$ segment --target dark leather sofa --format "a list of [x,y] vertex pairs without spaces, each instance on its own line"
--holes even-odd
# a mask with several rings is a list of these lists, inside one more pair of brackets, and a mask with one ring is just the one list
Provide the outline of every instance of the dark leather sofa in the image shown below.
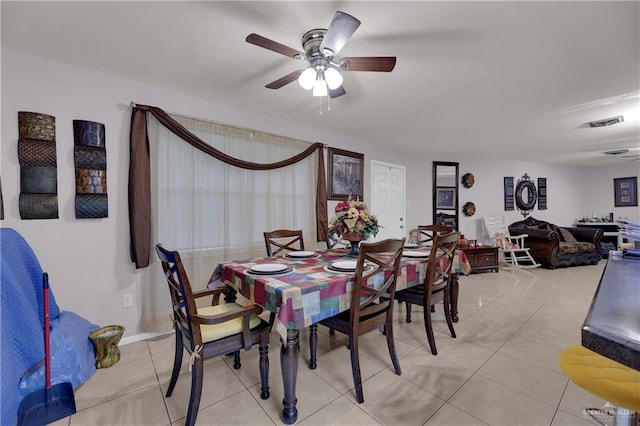
[[509,226],[509,231],[512,236],[523,234],[529,234],[525,240],[526,246],[530,248],[530,252],[533,258],[544,267],[550,269],[574,265],[589,264],[597,264],[602,257],[601,240],[603,233],[602,229],[592,228],[560,227],[553,224],[530,217]]

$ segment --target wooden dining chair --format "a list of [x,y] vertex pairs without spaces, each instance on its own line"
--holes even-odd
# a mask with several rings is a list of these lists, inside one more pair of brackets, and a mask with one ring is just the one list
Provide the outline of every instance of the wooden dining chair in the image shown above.
[[430,247],[433,243],[434,236],[441,233],[448,233],[453,231],[453,228],[442,225],[431,224],[433,225],[421,225],[417,227],[417,239],[416,243],[422,247]]
[[327,249],[347,249],[351,247],[350,241],[344,240],[340,234],[331,233],[327,232],[327,237],[326,241]]
[[[191,354],[191,388],[187,415],[185,424],[190,426],[195,424],[202,392],[204,360],[229,353],[237,353],[242,349],[248,350],[255,344],[259,344],[259,366],[261,381],[261,399],[269,399],[268,377],[269,363],[268,357],[269,325],[258,316],[263,310],[259,305],[242,306],[235,303],[218,304],[220,294],[226,290],[222,287],[193,292],[178,251],[165,250],[159,243],[155,248],[167,280],[172,306],[172,319],[175,332],[175,351],[173,369],[166,396],[170,397],[175,387],[181,368],[184,349]],[[196,299],[206,296],[213,296],[213,306],[196,307]],[[233,368],[240,368],[238,356]]]
[[264,236],[267,254],[269,257],[274,256],[283,255],[290,251],[300,251],[305,250],[302,230],[296,230],[281,229],[273,231],[263,232]]
[[[395,348],[393,336],[393,301],[400,264],[402,251],[405,239],[389,239],[377,242],[361,244],[350,301],[350,309],[319,322],[325,326],[349,336],[349,346],[351,355],[352,371],[357,403],[364,403],[359,357],[358,337],[380,327],[384,327],[389,352],[396,374],[401,376],[401,370]],[[310,328],[310,349],[311,357],[309,365],[311,369],[316,369],[317,333],[317,324],[313,324]]]
[[[305,251],[304,242],[302,230],[298,230],[278,229],[279,230],[269,231],[263,233],[268,257],[283,255],[291,251]],[[270,330],[272,329],[275,321],[276,313],[272,312],[271,311],[269,319]]]
[[437,351],[432,327],[431,308],[436,302],[443,301],[445,318],[452,337],[456,337],[450,308],[452,268],[459,235],[458,231],[445,234],[436,234],[433,238],[433,242],[427,264],[427,268],[424,283],[395,293],[395,299],[406,303],[406,322],[411,322],[411,308],[412,304],[423,306],[424,321],[428,342],[433,355],[437,355]]

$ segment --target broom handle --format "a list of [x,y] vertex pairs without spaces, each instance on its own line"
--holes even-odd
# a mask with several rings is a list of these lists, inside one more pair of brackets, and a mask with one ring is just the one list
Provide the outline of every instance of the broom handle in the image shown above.
[[49,302],[49,290],[48,275],[45,271],[43,274],[43,288],[44,310],[44,332],[45,360],[45,381],[46,389],[49,389],[51,385],[50,370],[50,348],[49,344],[50,334]]

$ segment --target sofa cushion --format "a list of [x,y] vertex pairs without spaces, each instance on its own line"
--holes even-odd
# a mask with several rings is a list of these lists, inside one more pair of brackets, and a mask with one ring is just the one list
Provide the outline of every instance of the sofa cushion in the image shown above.
[[558,230],[561,236],[561,240],[567,242],[577,242],[576,238],[573,235],[570,231],[564,228],[559,227]]
[[551,230],[551,228],[548,224],[545,223],[541,224],[529,225],[525,227],[526,229],[541,230]]
[[586,242],[564,242],[560,241],[559,244],[559,254],[569,254],[590,253],[595,251],[595,244]]

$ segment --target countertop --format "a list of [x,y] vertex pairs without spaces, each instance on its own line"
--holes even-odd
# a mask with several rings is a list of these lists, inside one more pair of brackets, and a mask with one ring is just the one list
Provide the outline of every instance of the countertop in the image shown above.
[[582,329],[582,342],[583,346],[625,365],[640,371],[640,260],[634,259],[625,259],[621,257],[609,257],[604,271]]

